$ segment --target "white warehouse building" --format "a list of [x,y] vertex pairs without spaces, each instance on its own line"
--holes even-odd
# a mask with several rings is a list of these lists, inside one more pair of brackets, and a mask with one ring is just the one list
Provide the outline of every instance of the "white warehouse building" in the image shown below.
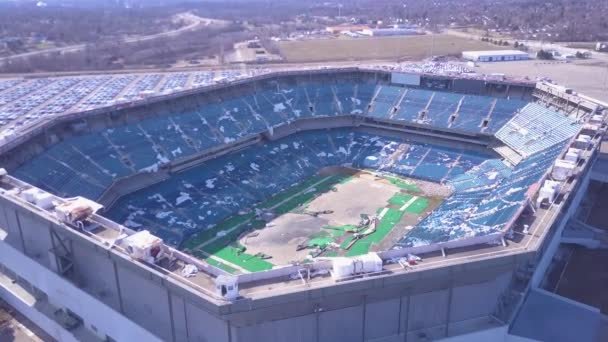
[[492,51],[464,51],[462,55],[464,59],[477,62],[486,62],[505,61],[509,61],[526,60],[530,58],[529,55],[525,52],[517,50],[494,50]]

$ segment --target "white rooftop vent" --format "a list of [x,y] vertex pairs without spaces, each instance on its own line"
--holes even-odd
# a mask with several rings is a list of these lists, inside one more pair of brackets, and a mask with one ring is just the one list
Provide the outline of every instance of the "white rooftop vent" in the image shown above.
[[375,253],[369,253],[356,257],[348,258],[344,257],[340,258],[334,258],[332,261],[333,271],[332,276],[334,280],[338,280],[358,274],[378,272],[382,271],[382,259]]
[[550,203],[554,202],[560,188],[560,183],[556,181],[546,180],[543,185],[539,193],[537,200],[537,207],[541,207],[540,206],[545,199]]
[[600,128],[600,124],[587,123],[583,125],[583,131],[590,132],[592,132],[594,135]]
[[53,201],[54,197],[50,193],[44,192],[40,192],[34,195],[34,201],[36,205],[40,208],[47,210],[52,208],[54,206]]
[[573,148],[569,148],[568,152],[566,154],[564,159],[572,162],[577,163],[579,159],[581,154],[582,154],[582,150],[581,149]]
[[121,241],[121,245],[127,250],[127,252],[132,258],[154,264],[163,257],[164,249],[163,240],[153,235],[148,230],[143,230],[125,238]]
[[558,181],[563,181],[573,175],[576,165],[574,162],[565,160],[557,160],[554,165],[552,172],[552,178]]
[[35,203],[35,195],[40,192],[40,190],[36,188],[31,188],[26,190],[21,193],[22,198],[26,200],[27,202],[31,203]]
[[232,301],[238,298],[239,294],[238,285],[238,277],[231,275],[219,275],[215,280],[216,290],[216,294],[227,300]]
[[594,124],[598,124],[598,125],[602,123],[603,121],[603,116],[598,114],[595,115],[594,114],[590,120],[590,123]]
[[75,197],[59,205],[55,208],[55,212],[58,218],[63,222],[71,224],[75,224],[79,221],[83,221],[103,207],[103,206],[95,202],[85,198],[81,197]]
[[591,142],[591,137],[587,135],[581,134],[580,134],[572,144],[571,146],[578,149],[585,150],[588,148]]

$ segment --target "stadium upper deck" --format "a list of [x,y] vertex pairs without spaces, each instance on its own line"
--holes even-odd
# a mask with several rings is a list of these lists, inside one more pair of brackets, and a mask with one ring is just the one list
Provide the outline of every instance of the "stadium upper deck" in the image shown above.
[[[232,155],[209,162],[192,172],[177,174],[164,183],[129,197],[110,216],[136,228],[144,225],[173,245],[180,245],[186,237],[213,225],[277,191],[299,182],[324,166],[349,164],[355,167],[378,170],[451,184],[456,191],[451,197],[398,243],[399,247],[411,248],[477,237],[494,237],[503,234],[530,196],[527,189],[540,180],[568,140],[581,128],[571,119],[523,99],[513,99],[401,86],[375,80],[369,76],[348,76],[334,79],[325,74],[319,79],[305,80],[287,77],[259,81],[238,88],[147,108],[142,120],[68,137],[15,170],[13,175],[63,197],[82,196],[97,200],[114,182],[136,174],[155,173],[173,163],[222,145],[231,144],[263,132],[272,132],[277,127],[289,125],[302,119],[329,118],[350,115],[468,134],[473,137],[478,134],[489,136],[504,127],[514,125],[541,113],[559,123],[550,131],[532,130],[519,138],[523,147],[539,139],[548,142],[535,150],[525,150],[504,137],[502,141],[526,158],[519,166],[508,166],[489,155],[481,156],[460,150],[373,135],[363,135],[351,131],[313,132],[293,136],[259,148],[250,147],[239,155]],[[265,170],[276,169],[282,164],[281,176],[277,178]],[[204,189],[202,197],[190,191],[191,187]],[[397,152],[397,147],[406,143],[407,147]],[[151,81],[146,77],[142,89]],[[180,210],[177,216],[171,208]]]

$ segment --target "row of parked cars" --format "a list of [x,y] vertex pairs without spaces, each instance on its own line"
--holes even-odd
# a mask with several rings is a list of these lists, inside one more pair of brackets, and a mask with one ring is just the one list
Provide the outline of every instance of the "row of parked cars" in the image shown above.
[[206,71],[171,73],[145,74],[134,74],[28,79],[14,79],[0,80],[0,138],[5,137],[18,131],[20,127],[27,125],[39,119],[70,112],[82,111],[136,100],[157,95],[164,95],[189,89],[251,76],[266,71],[256,70],[245,72],[238,70],[226,70],[224,71]]

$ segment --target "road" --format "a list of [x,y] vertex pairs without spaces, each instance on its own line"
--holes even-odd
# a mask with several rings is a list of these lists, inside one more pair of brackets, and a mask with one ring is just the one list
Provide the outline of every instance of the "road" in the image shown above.
[[[213,25],[227,25],[227,21],[224,21],[200,17],[188,12],[179,14],[174,17],[174,20],[184,20],[187,24],[187,25],[174,30],[162,32],[150,35],[129,37],[123,39],[122,43],[132,43],[153,40],[165,37],[174,37],[186,32],[195,30]],[[60,53],[60,54],[77,52],[85,49],[88,44],[78,44],[68,46],[34,51],[8,56],[4,57],[0,57],[0,62],[4,62],[21,58],[28,57],[52,54],[53,53]]]

